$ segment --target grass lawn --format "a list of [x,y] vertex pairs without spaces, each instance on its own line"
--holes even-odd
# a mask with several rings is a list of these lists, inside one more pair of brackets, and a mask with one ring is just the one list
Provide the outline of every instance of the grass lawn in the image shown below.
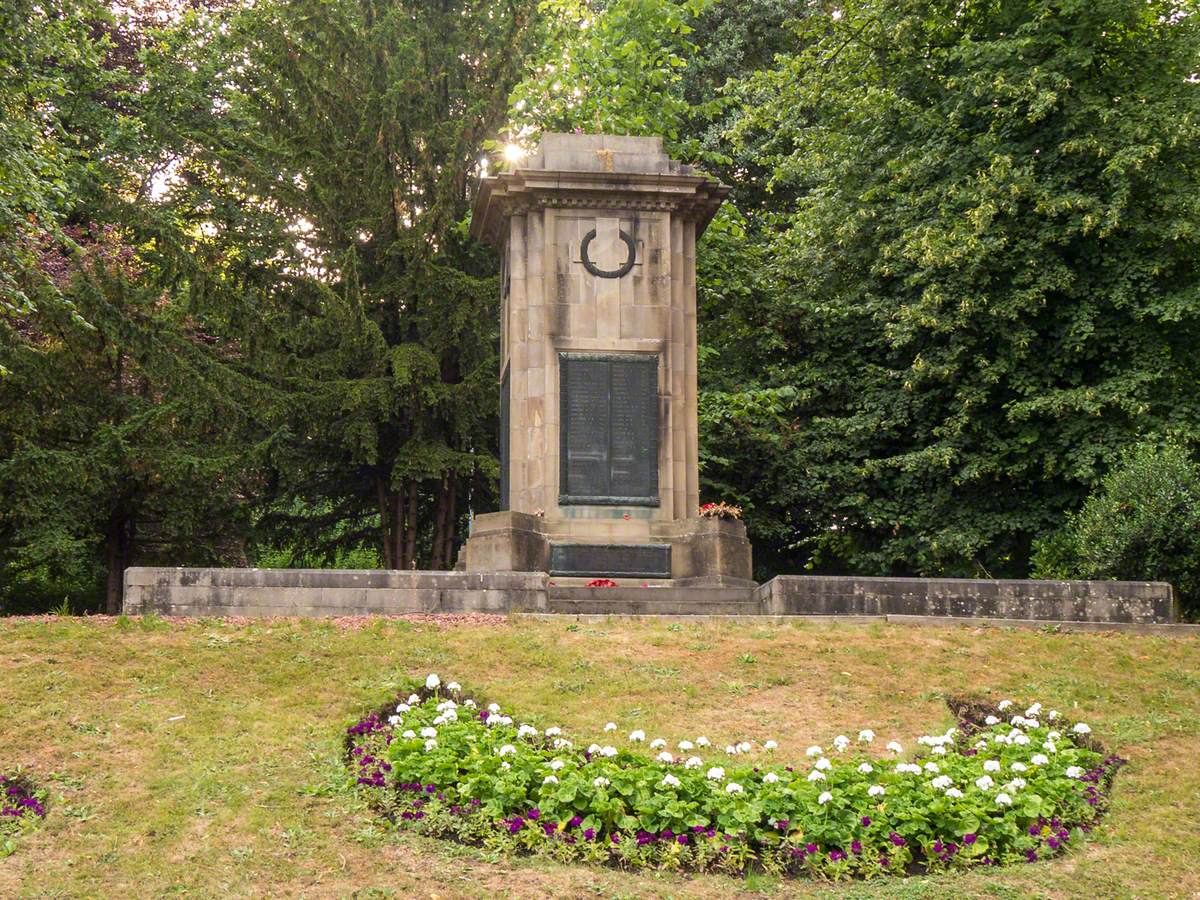
[[[745,894],[925,897],[1194,896],[1200,893],[1200,643],[1193,639],[877,625],[606,622],[595,624],[489,618],[441,625],[426,621],[375,620],[353,625],[321,621],[189,622],[53,619],[0,621],[0,771],[22,765],[51,789],[46,823],[0,862],[0,897],[19,896],[510,896],[693,897]],[[1096,736],[1132,762],[1117,778],[1111,814],[1089,843],[1052,862],[958,875],[835,885],[754,877],[742,880],[555,865],[540,859],[488,859],[479,852],[387,830],[350,794],[336,788],[341,731],[351,717],[384,699],[394,678],[431,672],[480,688],[538,724],[561,724],[580,743],[598,739],[607,720],[674,741],[703,733],[722,745],[740,736],[780,741],[779,758],[801,759],[806,745],[866,727],[903,742],[953,723],[942,695],[970,691],[1055,705],[1092,724]]]

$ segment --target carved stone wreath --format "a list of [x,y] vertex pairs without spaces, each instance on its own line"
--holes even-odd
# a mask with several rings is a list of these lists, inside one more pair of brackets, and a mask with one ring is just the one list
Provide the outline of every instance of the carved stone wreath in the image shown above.
[[602,278],[619,278],[629,273],[634,266],[636,254],[636,248],[633,238],[623,229],[619,230],[619,236],[626,246],[628,251],[627,260],[617,269],[608,270],[599,268],[591,259],[589,255],[589,248],[592,241],[597,235],[596,229],[592,228],[583,238],[580,247],[580,255],[582,263],[586,270],[594,276]]

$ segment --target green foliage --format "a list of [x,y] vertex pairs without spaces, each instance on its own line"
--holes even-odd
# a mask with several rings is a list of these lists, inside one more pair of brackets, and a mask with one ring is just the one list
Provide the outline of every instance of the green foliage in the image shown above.
[[543,131],[662,135],[674,144],[680,141],[682,122],[696,111],[683,94],[683,72],[697,48],[689,39],[695,17],[711,6],[714,0],[616,0],[600,3],[589,0],[550,0],[541,5],[547,16],[543,52],[531,71],[512,93],[513,133],[531,141]]
[[[728,320],[701,333],[705,345],[719,350],[707,360],[710,382],[748,391],[789,386],[796,392],[783,427],[748,431],[722,471],[738,501],[779,529],[771,547],[793,566],[887,574],[1024,575],[1034,537],[1051,529],[1095,485],[1122,448],[1148,434],[1176,433],[1189,442],[1196,436],[1196,343],[1200,336],[1200,88],[1193,75],[1200,50],[1200,19],[1191,3],[1034,0],[999,5],[870,1],[797,19],[793,52],[739,85],[735,145],[769,168],[771,194],[749,216],[741,271],[723,271],[708,303]],[[762,483],[780,499],[749,496]]]
[[1200,615],[1200,472],[1187,450],[1179,445],[1142,444],[1131,449],[1075,514],[1069,516],[1063,528],[1038,542],[1034,559],[1034,575],[1047,578],[1105,578],[1170,582],[1175,588],[1184,615],[1193,619]]
[[248,302],[257,368],[278,392],[261,413],[273,429],[260,538],[268,545],[328,557],[369,543],[379,548],[386,566],[444,568],[452,564],[456,527],[470,501],[487,508],[495,478],[497,287],[494,258],[466,238],[464,224],[481,147],[499,128],[534,31],[536,4],[492,1],[446,4],[343,0],[335,3],[265,3],[194,14],[170,33],[151,59],[154,103],[168,110],[164,137],[185,154],[172,202],[193,212],[203,230],[195,241],[212,252]]
[[[972,749],[958,729],[917,740],[931,751],[903,764],[870,753],[874,732],[862,731],[855,751],[847,737],[836,737],[832,757],[813,746],[808,766],[785,766],[769,760],[774,743],[728,747],[732,760],[703,760],[708,741],[681,742],[679,755],[663,749],[653,761],[637,751],[647,736],[636,730],[618,747],[595,744],[583,751],[556,730],[516,724],[494,703],[482,712],[453,685],[447,691],[433,684],[347,729],[352,779],[365,787],[405,826],[482,843],[496,850],[540,852],[559,858],[672,868],[711,868],[738,873],[754,861],[773,873],[800,872],[834,878],[905,873],[914,863],[931,870],[966,867],[983,861],[1016,862],[1060,849],[1078,826],[1092,826],[1103,808],[1098,792],[1080,779],[1096,780],[1104,770],[1099,752],[1087,745],[1085,724],[1070,730],[1051,713],[1047,722],[1021,717],[1011,725],[997,716],[974,737]],[[753,762],[734,761],[745,753]]]

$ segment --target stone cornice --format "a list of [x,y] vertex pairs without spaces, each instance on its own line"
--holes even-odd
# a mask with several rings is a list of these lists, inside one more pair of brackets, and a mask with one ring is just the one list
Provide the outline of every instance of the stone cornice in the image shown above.
[[510,216],[546,208],[566,208],[626,211],[667,211],[694,221],[699,236],[732,189],[711,178],[699,174],[669,173],[574,172],[533,169],[517,170],[482,179],[479,183],[471,221],[471,233],[477,239],[493,245],[502,244],[506,234],[502,227]]

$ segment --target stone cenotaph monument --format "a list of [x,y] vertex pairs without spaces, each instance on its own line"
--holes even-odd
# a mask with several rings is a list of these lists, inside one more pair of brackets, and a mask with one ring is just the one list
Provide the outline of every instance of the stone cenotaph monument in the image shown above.
[[482,179],[473,211],[471,234],[499,249],[502,262],[500,382],[501,400],[501,511],[476,516],[463,554],[466,571],[541,571],[562,579],[608,577],[715,586],[749,584],[752,554],[743,523],[699,516],[697,384],[696,242],[730,189],[666,156],[659,138],[547,133],[537,151],[509,171]]

